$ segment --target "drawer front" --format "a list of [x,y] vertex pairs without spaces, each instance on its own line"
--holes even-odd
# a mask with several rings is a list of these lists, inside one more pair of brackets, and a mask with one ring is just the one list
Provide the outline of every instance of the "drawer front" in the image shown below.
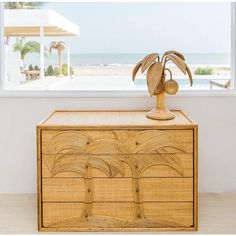
[[95,229],[104,228],[163,228],[180,227],[178,228],[191,227],[193,224],[193,203],[186,202],[172,203],[170,202],[166,203],[143,203],[142,207],[145,217],[136,218],[136,208],[134,203],[93,203],[91,214],[87,216],[85,203],[43,203],[43,226],[50,228],[91,228]]
[[45,202],[128,202],[137,201],[135,202],[164,201],[193,201],[193,178],[143,178],[139,179],[125,178],[95,178],[91,179],[75,178],[42,178],[42,201]]
[[193,154],[186,154],[180,153],[178,154],[155,154],[123,155],[90,155],[86,154],[70,155],[42,155],[42,177],[53,177],[57,178],[62,177],[84,177],[86,170],[88,163],[91,167],[91,177],[111,177],[115,178],[130,177],[193,177]]
[[45,154],[141,154],[164,153],[193,153],[193,130],[126,130],[94,131],[46,131],[48,130],[42,132],[42,153]]
[[42,148],[40,160],[41,164],[41,192],[42,228],[54,230],[65,229],[104,230],[109,228],[118,229],[132,229],[171,228],[192,229],[194,224],[194,198],[193,193],[194,183],[193,130],[106,130],[94,131],[90,130],[72,131],[57,131],[43,130],[41,142]]

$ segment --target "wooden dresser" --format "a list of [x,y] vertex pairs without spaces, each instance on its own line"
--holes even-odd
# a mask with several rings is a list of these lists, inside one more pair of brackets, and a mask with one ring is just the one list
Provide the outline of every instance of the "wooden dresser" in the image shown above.
[[197,201],[197,147],[198,131],[197,124],[190,120],[182,111],[174,111],[176,118],[168,121],[158,121],[145,118],[145,111],[56,111],[37,127],[38,159],[38,226],[40,231],[178,231],[190,231],[197,230],[197,216],[198,212]]

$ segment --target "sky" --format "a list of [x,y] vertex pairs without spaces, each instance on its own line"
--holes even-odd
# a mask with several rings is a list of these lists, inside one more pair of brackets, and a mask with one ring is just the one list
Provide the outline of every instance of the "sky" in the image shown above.
[[148,2],[128,3],[123,2],[117,3],[68,3],[53,3],[48,3],[45,7],[56,11],[75,23],[80,27],[80,36],[71,39],[71,50],[75,53],[147,53],[155,51],[162,52],[166,50],[175,49],[185,53],[230,53],[230,3],[224,2],[201,2],[195,3],[177,2],[173,3],[169,2]]

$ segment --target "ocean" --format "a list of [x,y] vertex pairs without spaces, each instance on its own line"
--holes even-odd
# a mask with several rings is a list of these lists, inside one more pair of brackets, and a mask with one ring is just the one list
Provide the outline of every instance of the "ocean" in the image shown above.
[[[134,65],[143,58],[146,54],[87,54],[71,53],[71,62],[72,66],[111,66],[109,65],[116,66],[127,66]],[[185,53],[184,55],[186,59],[187,64],[192,65],[198,65],[221,66],[226,66],[226,67],[230,66],[230,53],[207,53],[209,54],[203,53]],[[27,66],[31,64],[34,65],[39,65],[40,58],[39,54],[27,54],[25,61]],[[58,58],[57,54],[51,54],[53,55],[48,54],[45,58],[45,66],[52,65],[58,65]],[[62,57],[63,64],[67,62],[67,56],[65,52]]]

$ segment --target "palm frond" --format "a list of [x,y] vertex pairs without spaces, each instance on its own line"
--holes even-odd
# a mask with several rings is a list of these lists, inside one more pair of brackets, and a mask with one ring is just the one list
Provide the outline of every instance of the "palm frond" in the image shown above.
[[150,54],[144,57],[143,61],[142,59],[141,72],[143,73],[158,57],[158,62],[159,60],[159,54],[157,53],[153,53],[151,54]]
[[162,59],[163,62],[164,57],[170,54],[174,54],[181,58],[184,62],[185,61],[185,57],[183,56],[184,55],[179,52],[175,50],[171,50],[167,51],[163,54]]
[[147,73],[147,77],[148,89],[151,96],[154,95],[155,92],[161,80],[163,72],[162,64],[158,62],[155,62],[148,68]]
[[136,75],[142,64],[142,61],[138,62],[134,68],[132,74],[132,78],[134,82]]
[[62,41],[57,41],[59,42],[55,41],[52,41],[49,46],[49,50],[51,54],[53,49],[58,51],[59,52],[63,51],[65,48],[65,43]]
[[102,159],[102,158],[94,156],[92,156],[88,158],[88,164],[92,167],[98,169],[102,171],[108,176],[110,176],[110,168],[107,162]]
[[188,66],[186,64],[186,69],[188,76],[188,77],[190,81],[190,82],[191,87],[193,85],[193,81],[192,74]]
[[15,44],[13,46],[13,50],[16,51],[20,52],[21,58],[21,59],[25,59],[23,58],[29,53],[39,53],[40,51],[40,44],[37,42],[32,40],[28,41],[25,43],[24,44],[25,39],[24,38],[18,39],[20,38],[17,38]]
[[164,66],[168,60],[170,60],[184,73],[182,74],[186,74],[186,65],[184,61],[178,56],[174,54],[169,54],[165,57],[165,61]]
[[141,176],[144,171],[150,167],[157,165],[163,165],[168,166],[174,170],[181,176],[183,176],[184,175],[184,171],[182,163],[176,155],[168,154],[154,154],[156,155],[146,156],[146,155],[141,158],[140,157],[139,168],[139,176]]
[[119,158],[115,158],[111,156],[107,155],[103,156],[100,156],[99,159],[102,159],[109,167],[110,172],[109,176],[112,177],[116,176],[119,172],[123,177],[124,173],[124,168],[122,164],[122,162]]

